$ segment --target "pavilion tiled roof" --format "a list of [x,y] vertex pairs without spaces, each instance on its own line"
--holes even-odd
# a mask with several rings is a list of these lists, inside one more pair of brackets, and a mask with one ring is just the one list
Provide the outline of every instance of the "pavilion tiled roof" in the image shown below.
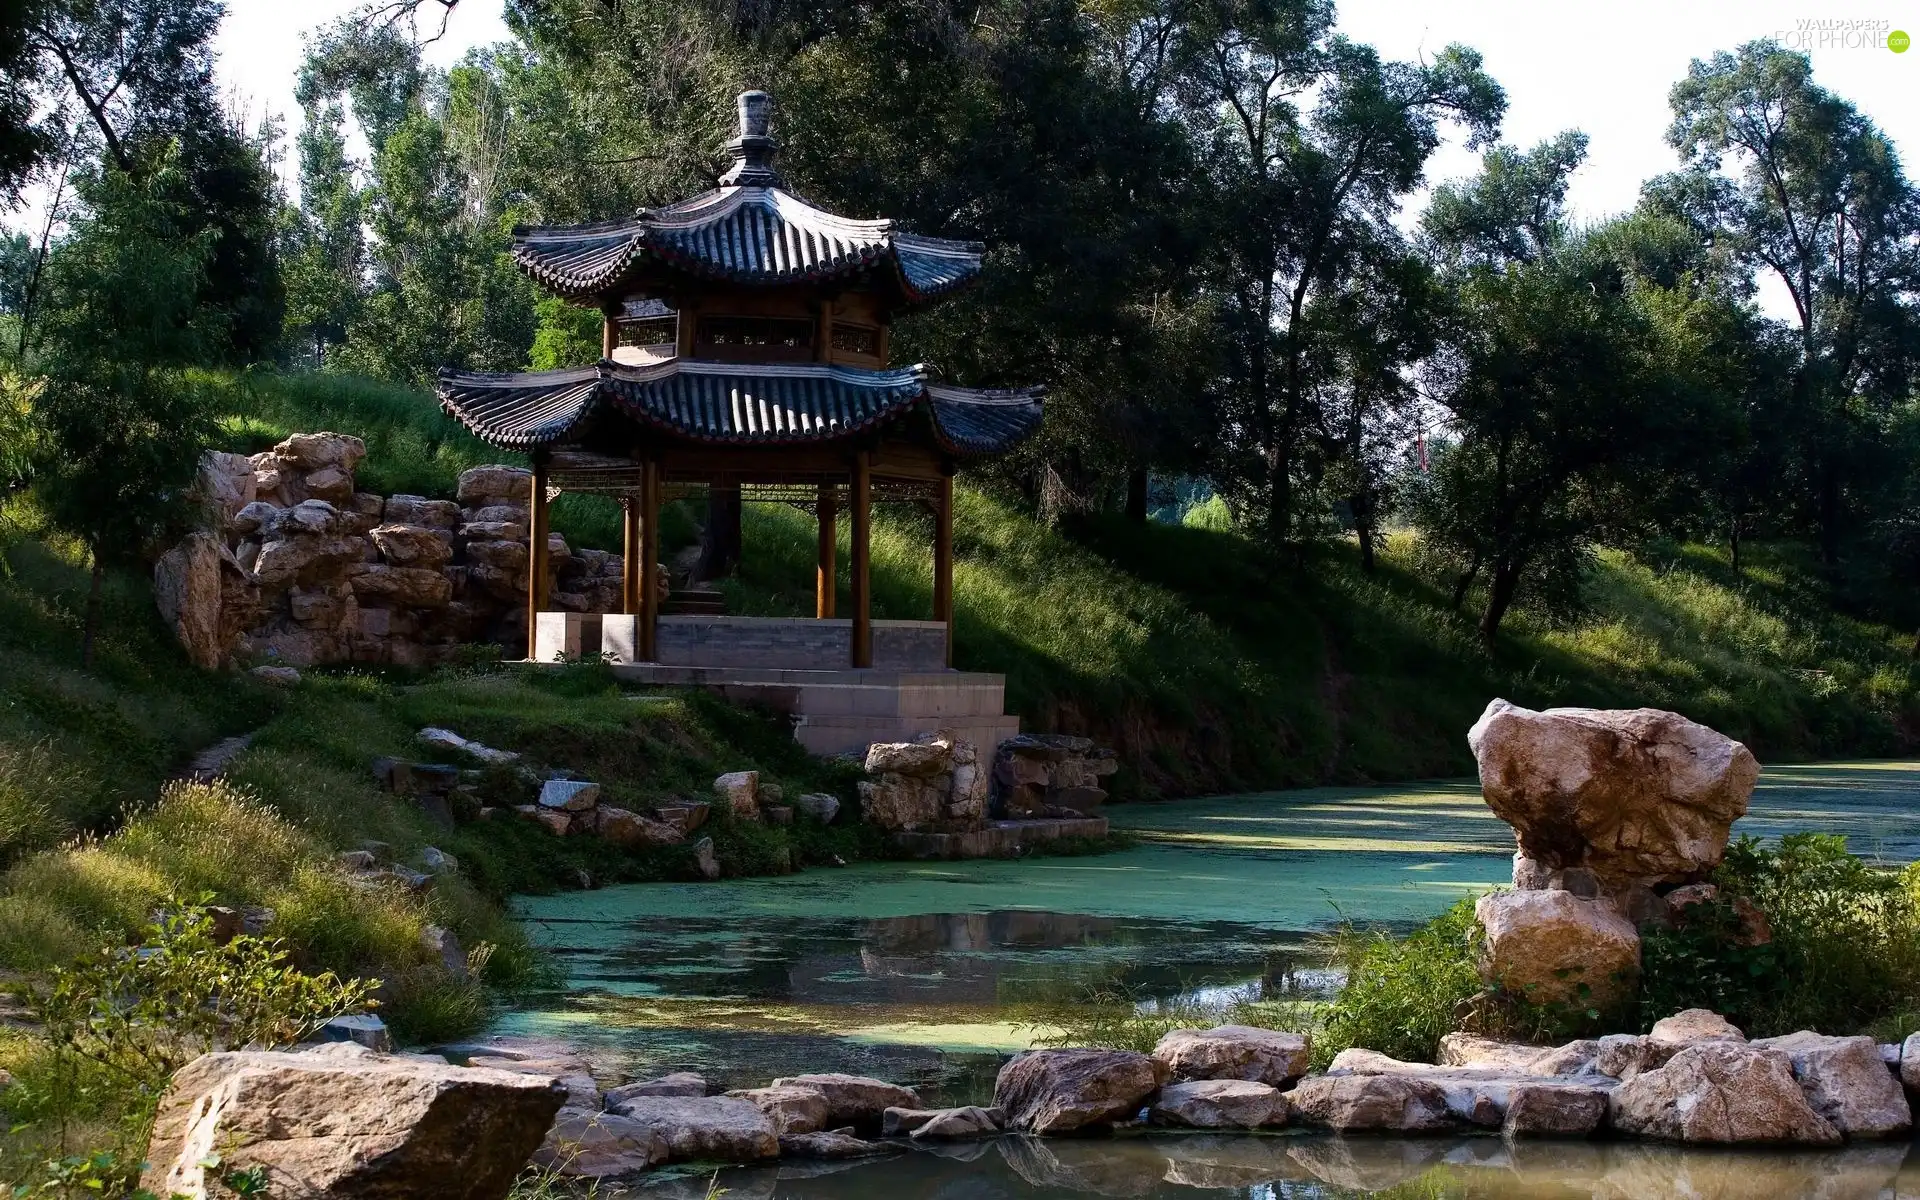
[[738,445],[819,443],[843,439],[925,410],[940,446],[959,457],[1004,452],[1040,427],[1042,389],[971,390],[932,382],[925,367],[873,370],[826,364],[749,364],[673,358],[658,364],[630,365],[605,360],[588,367],[525,374],[442,372],[437,386],[442,407],[482,440],[504,449],[523,451],[564,443],[577,436],[598,413],[615,412],[674,435],[698,441]]
[[832,281],[871,271],[891,273],[909,304],[926,303],[970,282],[980,270],[984,244],[904,234],[888,220],[851,220],[820,210],[776,186],[724,186],[672,205],[643,211],[629,219],[569,226],[514,229],[514,259],[531,278],[568,300],[588,300],[621,290],[650,263],[658,263],[708,279],[747,285]]

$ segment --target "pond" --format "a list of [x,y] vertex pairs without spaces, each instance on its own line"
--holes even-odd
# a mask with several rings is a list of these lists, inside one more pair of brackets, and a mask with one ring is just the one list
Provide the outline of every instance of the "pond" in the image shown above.
[[[1450,781],[1385,788],[1328,788],[1116,807],[1112,819],[1144,839],[1135,849],[1094,857],[856,866],[716,884],[653,884],[522,899],[517,906],[536,940],[561,958],[569,986],[506,1018],[495,1032],[561,1036],[589,1047],[622,1074],[694,1068],[733,1086],[805,1070],[846,1069],[896,1078],[955,1100],[979,1100],[1002,1054],[1027,1046],[1023,1007],[1102,986],[1126,990],[1147,1003],[1216,988],[1258,991],[1291,971],[1316,965],[1310,937],[1343,919],[1406,926],[1433,915],[1459,895],[1508,878],[1511,833],[1487,811],[1471,781]],[[1920,764],[1878,762],[1770,768],[1738,830],[1764,837],[1806,828],[1845,833],[1856,850],[1900,862],[1920,857]]]
[[1906,1143],[1816,1152],[1678,1150],[1672,1147],[1582,1142],[1504,1143],[1496,1137],[1445,1139],[1346,1139],[1305,1135],[1125,1135],[1093,1140],[999,1139],[932,1150],[908,1149],[889,1158],[850,1164],[804,1164],[655,1178],[628,1194],[636,1200],[702,1200],[715,1181],[731,1200],[1045,1200],[1098,1196],[1156,1200],[1313,1200],[1382,1195],[1418,1200],[1521,1200],[1649,1200],[1656,1197],[1686,1197],[1690,1200],[1875,1200],[1920,1194],[1920,1156]]
[[[915,1085],[938,1103],[986,1102],[1003,1057],[1030,1044],[1033,1006],[1100,990],[1123,991],[1142,1003],[1268,993],[1283,982],[1327,985],[1312,939],[1344,919],[1402,927],[1427,919],[1460,896],[1510,877],[1511,832],[1487,811],[1473,782],[1445,781],[1384,788],[1327,788],[1117,807],[1110,816],[1143,839],[1136,848],[1097,857],[855,866],[715,884],[652,884],[522,899],[516,906],[536,941],[561,958],[568,986],[499,1021],[495,1034],[560,1037],[628,1078],[690,1068],[725,1086],[757,1086],[780,1074],[843,1069]],[[856,1175],[791,1176],[791,1167],[730,1183],[732,1196],[1035,1196],[1075,1194],[1076,1180],[1125,1179],[1079,1190],[1118,1196],[1170,1195],[1196,1185],[1180,1154],[1207,1155],[1220,1139],[1151,1137],[1071,1144],[1010,1142],[966,1161],[922,1153],[854,1168]],[[1920,857],[1920,763],[1869,762],[1769,768],[1736,832],[1769,838],[1804,828],[1843,833],[1857,852],[1899,863]],[[1232,1171],[1251,1171],[1221,1195],[1334,1196],[1345,1182],[1300,1166],[1311,1138],[1229,1139]],[[1557,1195],[1519,1165],[1483,1161],[1499,1142],[1422,1145],[1411,1170],[1470,1171],[1475,1195]],[[1606,1146],[1610,1158],[1580,1167],[1599,1180],[1646,1169],[1645,1151]],[[1711,1156],[1695,1164],[1704,1195],[1775,1194],[1721,1189]],[[1780,1178],[1803,1178],[1804,1155],[1779,1165]]]

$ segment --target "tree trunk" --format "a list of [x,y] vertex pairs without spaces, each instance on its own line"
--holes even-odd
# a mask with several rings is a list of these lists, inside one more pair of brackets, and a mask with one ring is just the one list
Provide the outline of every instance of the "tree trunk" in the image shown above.
[[1490,643],[1494,640],[1505,615],[1509,610],[1516,596],[1520,572],[1519,566],[1511,561],[1497,561],[1490,577],[1488,600],[1479,628],[1484,639]]
[[1839,468],[1830,455],[1822,461],[1819,502],[1821,564],[1831,572],[1839,563],[1841,504]]
[[1470,562],[1466,571],[1462,573],[1457,582],[1452,595],[1451,610],[1458,613],[1464,605],[1465,598],[1477,576],[1481,565],[1480,558],[1476,555]]
[[91,668],[93,662],[94,648],[100,618],[103,568],[99,553],[96,549],[92,554],[92,564],[88,596],[85,611],[82,650],[82,666]]
[[1148,519],[1149,497],[1149,471],[1144,467],[1131,471],[1128,477],[1125,510],[1126,518],[1134,523],[1145,524]]
[[1735,513],[1730,522],[1729,539],[1730,561],[1733,572],[1738,576],[1741,572],[1741,534],[1739,517]]
[[715,580],[731,575],[737,566],[741,555],[741,496],[737,485],[715,485],[709,488],[708,518],[702,557],[694,575],[701,580]]

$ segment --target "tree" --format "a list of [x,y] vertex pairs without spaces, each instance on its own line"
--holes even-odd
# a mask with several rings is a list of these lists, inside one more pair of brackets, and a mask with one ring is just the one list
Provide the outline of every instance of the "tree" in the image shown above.
[[343,342],[360,306],[366,268],[366,251],[363,227],[364,198],[347,157],[343,105],[332,99],[305,103],[305,125],[297,141],[300,205],[284,215],[282,263],[287,299],[287,326],[300,335],[301,349],[311,351],[311,366],[325,367],[329,349]]
[[87,546],[92,566],[82,656],[90,664],[99,620],[101,580],[107,563],[134,559],[183,516],[198,460],[214,434],[212,418],[196,392],[176,378],[176,369],[194,363],[221,331],[205,325],[220,315],[196,304],[217,234],[197,229],[177,197],[186,187],[176,162],[169,159],[141,178],[107,166],[84,181],[80,192],[87,209],[50,258],[40,347],[45,376],[32,410],[37,450],[34,485],[52,520]]
[[36,50],[30,32],[40,18],[44,0],[14,0],[0,8],[0,199],[8,208],[18,201],[20,190],[42,160],[52,151],[56,140],[45,123],[36,119],[37,98],[35,91]]
[[1675,119],[1667,137],[1688,164],[1680,178],[1655,181],[1648,192],[1720,240],[1753,270],[1768,272],[1787,288],[1798,333],[1792,402],[1806,414],[1810,435],[1802,448],[1821,554],[1828,566],[1838,563],[1855,467],[1891,404],[1907,395],[1920,354],[1920,330],[1909,298],[1920,281],[1920,198],[1908,182],[1891,142],[1850,104],[1814,84],[1808,58],[1769,41],[1757,41],[1694,63],[1670,94]]
[[1188,9],[1182,90],[1189,121],[1209,139],[1207,167],[1221,202],[1218,212],[1219,288],[1229,302],[1227,337],[1232,357],[1227,440],[1237,452],[1236,489],[1264,507],[1263,533],[1275,543],[1292,538],[1302,447],[1315,425],[1316,365],[1326,362],[1311,311],[1317,299],[1339,295],[1351,282],[1335,264],[1360,261],[1350,248],[1357,242],[1385,240],[1400,198],[1418,186],[1444,120],[1465,125],[1472,146],[1492,139],[1506,101],[1472,49],[1450,45],[1427,63],[1382,62],[1373,50],[1332,35],[1333,7],[1322,0],[1201,0]]

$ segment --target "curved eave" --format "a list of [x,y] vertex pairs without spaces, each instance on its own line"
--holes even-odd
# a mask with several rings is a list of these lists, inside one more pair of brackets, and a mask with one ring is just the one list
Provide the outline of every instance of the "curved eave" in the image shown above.
[[499,448],[523,452],[566,440],[580,429],[598,406],[602,371],[598,366],[556,371],[513,374],[441,371],[436,389],[442,410],[460,422],[471,434]]
[[643,367],[603,361],[593,366],[560,371],[518,374],[441,372],[438,390],[442,407],[479,438],[502,449],[528,451],[573,439],[598,411],[611,408],[636,423],[684,440],[713,445],[774,447],[844,441],[891,424],[924,406],[935,441],[951,455],[970,457],[1003,452],[1038,430],[1041,420],[1041,389],[993,390],[964,389],[931,383],[920,366],[884,371],[820,364],[743,364],[677,359]]

